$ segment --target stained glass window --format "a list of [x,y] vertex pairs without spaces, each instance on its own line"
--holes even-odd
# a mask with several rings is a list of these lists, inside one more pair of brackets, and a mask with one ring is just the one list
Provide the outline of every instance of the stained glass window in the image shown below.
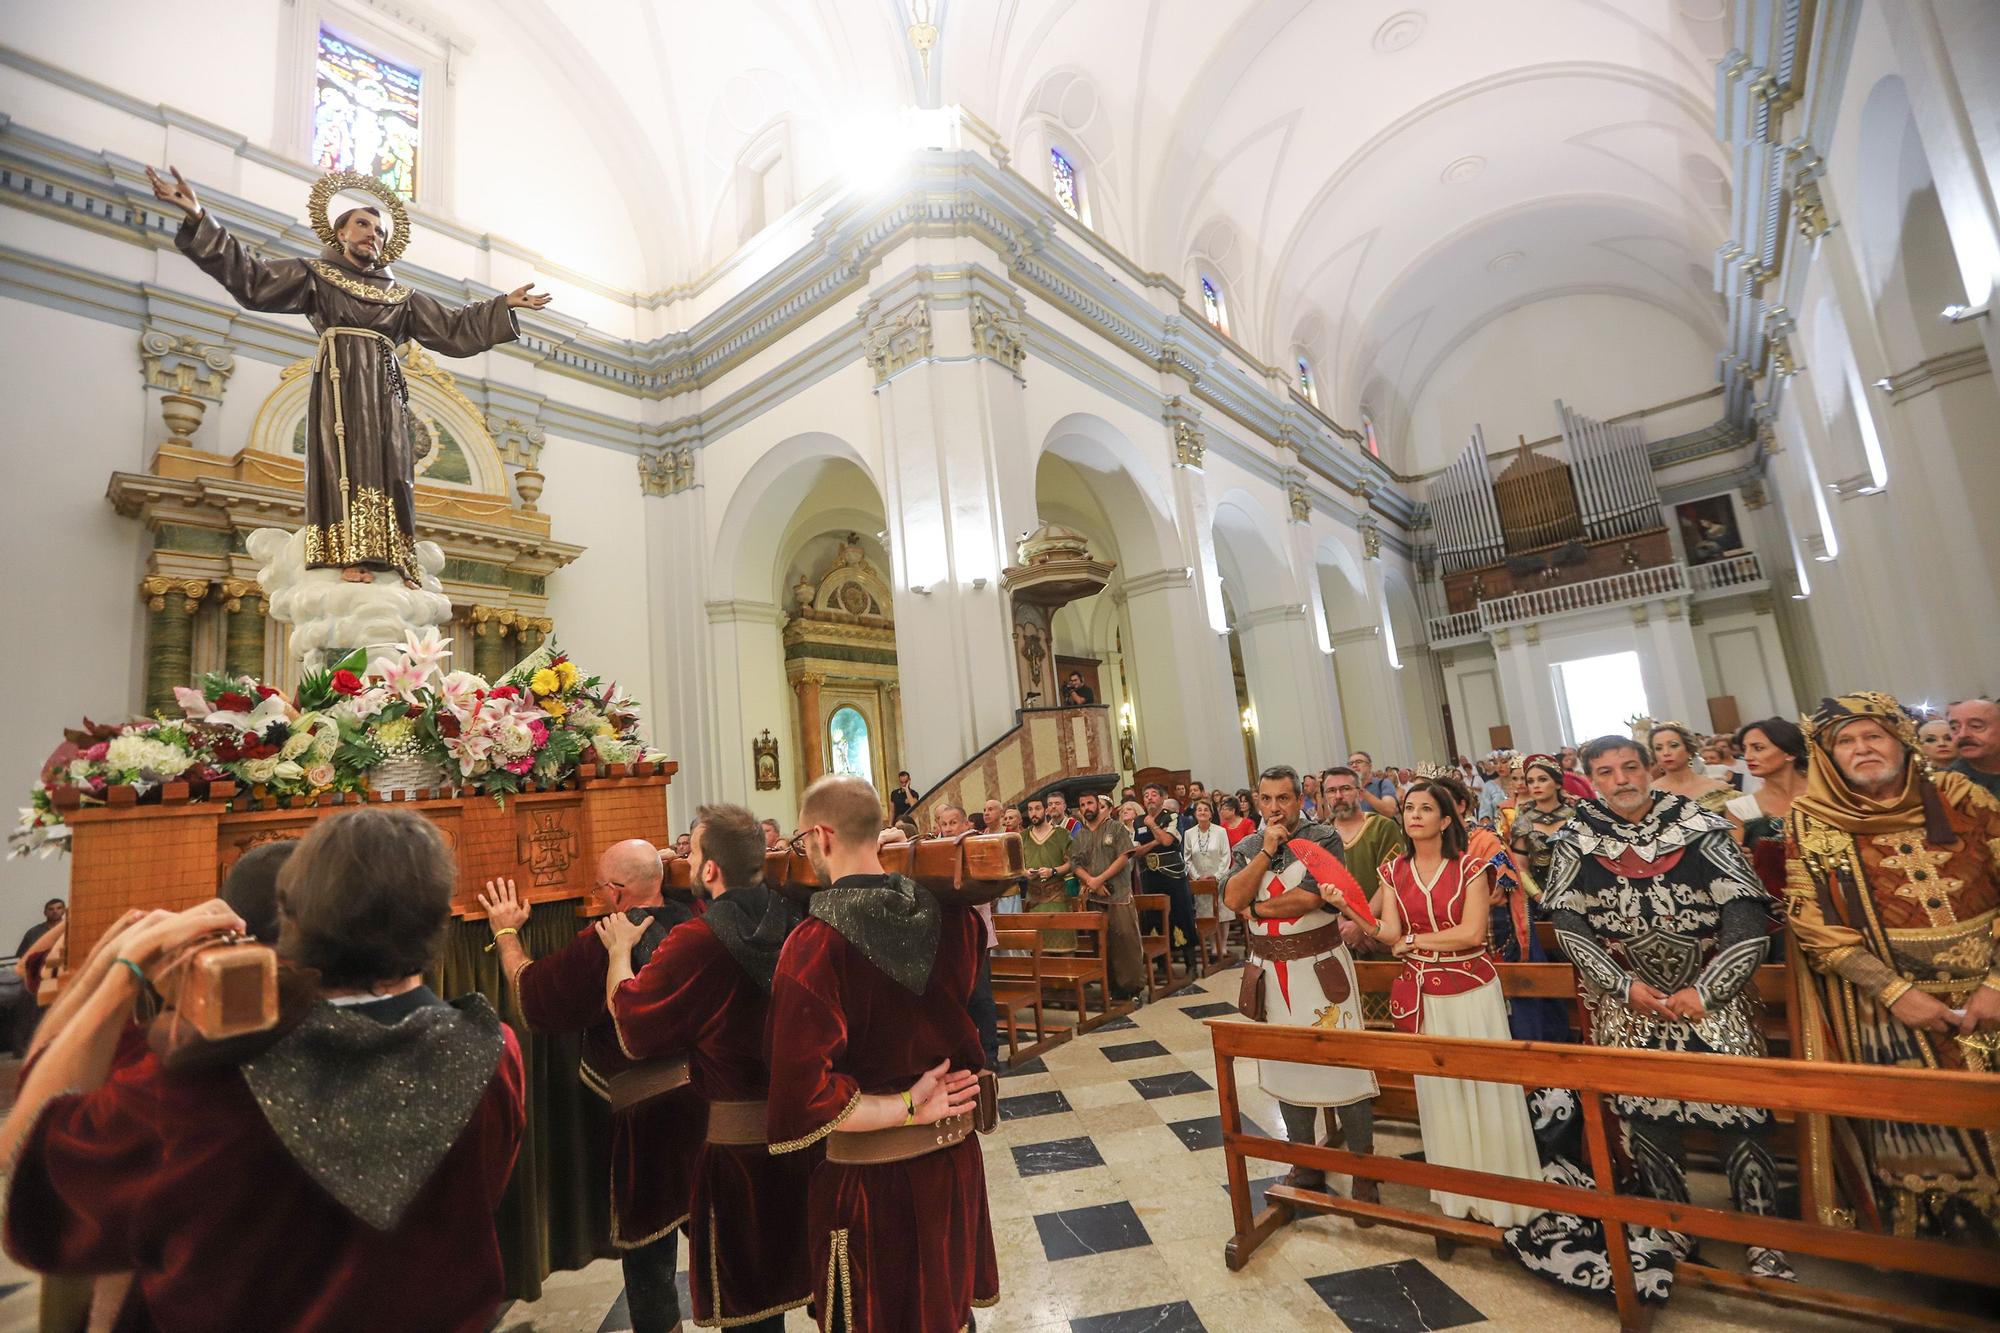
[[1201,294],[1204,314],[1209,323],[1219,330],[1224,329],[1224,309],[1221,295],[1211,279],[1204,275],[1200,279]]
[[324,171],[350,170],[372,175],[406,198],[414,197],[416,186],[421,73],[395,64],[321,28],[317,50],[313,150],[314,163]]
[[1370,418],[1364,416],[1362,421],[1367,451],[1371,456],[1380,457],[1380,452],[1379,444],[1374,424]]
[[1309,362],[1304,356],[1297,357],[1298,386],[1300,394],[1315,406],[1319,405],[1316,387]]
[[858,777],[873,784],[868,722],[860,711],[852,707],[842,707],[835,711],[828,722],[832,773]]
[[1081,221],[1080,202],[1077,177],[1074,166],[1060,150],[1052,147],[1050,151],[1053,188],[1055,197],[1060,207],[1072,217]]

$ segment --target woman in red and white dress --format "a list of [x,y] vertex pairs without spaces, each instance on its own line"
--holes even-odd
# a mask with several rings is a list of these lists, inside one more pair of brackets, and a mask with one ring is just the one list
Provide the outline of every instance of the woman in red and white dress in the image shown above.
[[[1427,780],[1416,783],[1404,797],[1402,816],[1406,850],[1383,866],[1385,897],[1380,933],[1404,967],[1391,989],[1389,1014],[1399,1030],[1433,1036],[1509,1040],[1506,1006],[1488,948],[1490,873],[1467,851],[1468,831],[1448,787]],[[1415,1086],[1426,1162],[1540,1180],[1539,1162],[1523,1089],[1514,1085],[1417,1076]],[[1431,1197],[1448,1217],[1478,1217],[1503,1228],[1527,1222],[1537,1209],[1434,1190]]]

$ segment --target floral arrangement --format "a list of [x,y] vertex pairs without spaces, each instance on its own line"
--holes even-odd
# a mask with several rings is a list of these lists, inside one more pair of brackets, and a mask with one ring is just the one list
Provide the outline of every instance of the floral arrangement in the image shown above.
[[197,799],[215,782],[233,782],[252,799],[286,804],[315,800],[322,792],[366,793],[373,773],[395,760],[415,760],[435,768],[441,785],[503,798],[532,784],[547,786],[568,780],[582,764],[614,765],[662,760],[639,737],[639,708],[614,685],[584,673],[552,643],[542,646],[495,684],[466,671],[446,670],[449,642],[432,629],[408,637],[399,651],[370,660],[363,651],[302,680],[294,698],[248,678],[213,673],[174,693],[183,715],[112,726],[84,721],[47,760],[9,843],[13,855],[52,850],[67,840],[56,792],[73,788],[84,805],[104,804],[111,787],[132,787],[139,800],[157,799],[169,782],[185,782]]

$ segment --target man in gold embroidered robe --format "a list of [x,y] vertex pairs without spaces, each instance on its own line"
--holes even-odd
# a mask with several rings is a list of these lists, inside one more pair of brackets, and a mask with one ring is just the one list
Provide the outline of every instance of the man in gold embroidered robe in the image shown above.
[[[1875,1065],[1994,1072],[2000,1009],[2000,803],[1956,772],[1925,773],[1911,719],[1889,695],[1864,693],[1824,700],[1809,722],[1808,785],[1789,815],[1787,854],[1788,911],[1793,936],[1816,975],[1818,1015],[1804,1014],[1809,1055]],[[2000,1218],[2000,1132],[1882,1121],[1855,1126],[1876,1196],[1898,1234],[1945,1230],[1957,1218],[1983,1228]],[[1821,1198],[1830,1198],[1830,1179],[1822,1177]]]
[[170,182],[147,170],[159,200],[179,206],[186,217],[176,235],[177,247],[248,310],[305,315],[319,336],[307,419],[305,556],[309,567],[339,567],[350,582],[369,581],[368,569],[395,570],[414,588],[419,580],[414,549],[414,459],[405,381],[395,349],[407,339],[446,356],[472,356],[518,337],[515,308],[542,309],[550,298],[527,287],[455,310],[396,282],[382,258],[386,241],[380,213],[372,207],[349,208],[334,221],[335,241],[313,259],[261,259],[230,234],[204,207],[176,169]]

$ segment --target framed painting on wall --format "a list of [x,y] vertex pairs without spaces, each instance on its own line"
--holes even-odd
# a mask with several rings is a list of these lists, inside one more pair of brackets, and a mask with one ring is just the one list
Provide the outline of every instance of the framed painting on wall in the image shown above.
[[1679,504],[1674,508],[1688,563],[1694,565],[1710,563],[1741,554],[1745,551],[1731,495],[1725,493]]

